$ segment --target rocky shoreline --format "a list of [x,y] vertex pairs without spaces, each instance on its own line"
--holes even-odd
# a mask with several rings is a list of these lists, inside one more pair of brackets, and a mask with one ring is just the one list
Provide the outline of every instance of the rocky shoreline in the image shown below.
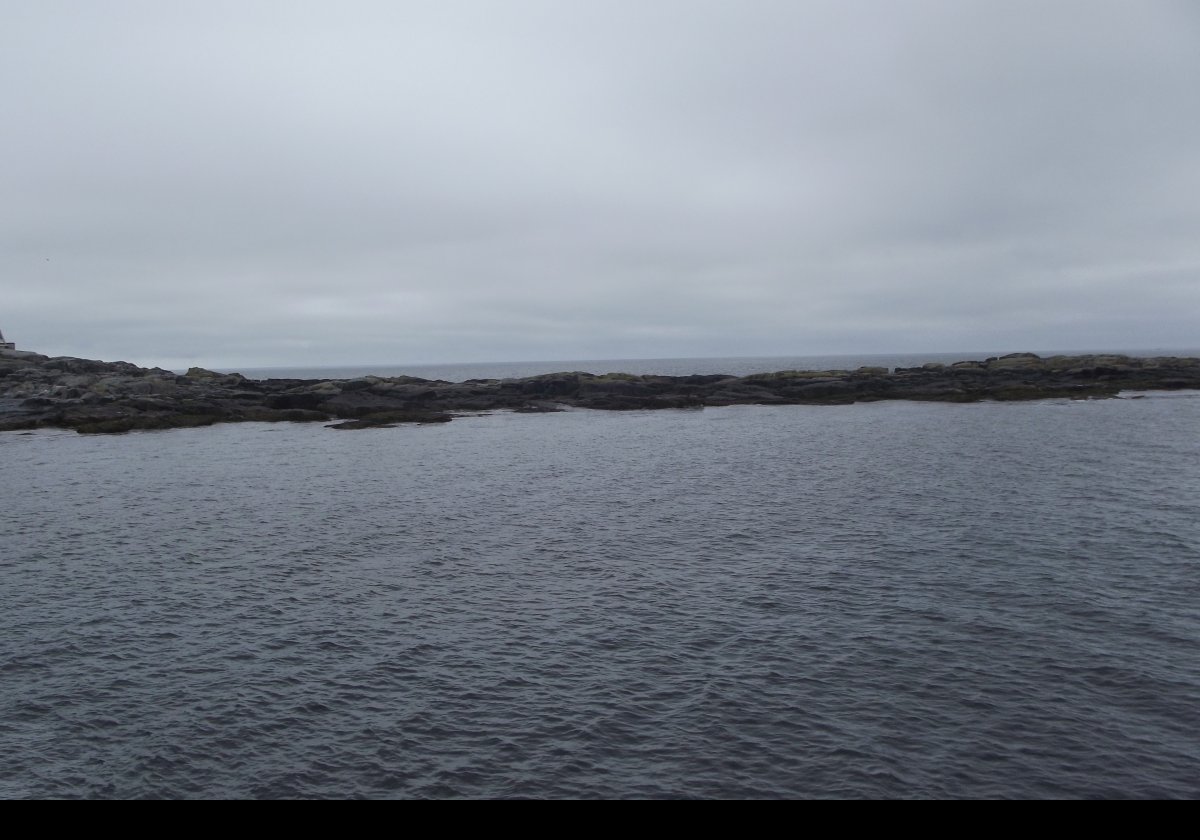
[[336,380],[254,379],[193,368],[184,374],[122,362],[105,362],[0,350],[0,431],[68,427],[82,433],[107,433],[210,425],[222,422],[275,421],[337,422],[331,428],[348,429],[450,421],[456,413],[504,409],[529,412],[555,411],[570,407],[609,410],[688,408],[742,404],[792,404],[825,405],[896,399],[959,402],[1061,398],[1081,399],[1114,397],[1123,390],[1200,389],[1200,359],[1187,357],[1138,357],[1102,355],[1040,357],[1026,352],[948,365],[930,364],[915,368],[772,372],[739,377],[724,375],[669,376],[564,372],[509,380],[477,379],[456,383],[403,376]]

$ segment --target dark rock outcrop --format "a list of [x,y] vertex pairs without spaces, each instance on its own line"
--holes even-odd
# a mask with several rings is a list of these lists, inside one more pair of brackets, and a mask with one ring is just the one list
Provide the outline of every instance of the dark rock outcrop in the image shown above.
[[347,429],[449,421],[453,413],[501,409],[542,413],[568,407],[616,410],[687,408],[741,404],[837,404],[894,399],[956,402],[1113,397],[1123,390],[1200,389],[1200,359],[1183,357],[1139,357],[1103,355],[1041,357],[1025,352],[988,359],[908,368],[769,372],[740,377],[719,374],[676,377],[617,373],[598,375],[575,371],[508,380],[479,379],[456,383],[407,377],[365,377],[347,380],[251,379],[195,368],[182,375],[158,368],[145,369],[129,363],[46,357],[30,352],[0,351],[0,431],[44,427],[72,428],[87,434],[199,426],[222,422],[269,421],[310,422],[345,421],[332,428]]

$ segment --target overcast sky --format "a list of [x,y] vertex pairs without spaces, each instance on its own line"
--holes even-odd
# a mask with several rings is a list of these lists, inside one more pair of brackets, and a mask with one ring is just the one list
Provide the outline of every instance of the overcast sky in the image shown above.
[[182,367],[935,351],[1194,347],[1200,344],[1200,2],[1161,0],[341,0],[337,2],[0,0],[0,327],[17,346],[42,352]]

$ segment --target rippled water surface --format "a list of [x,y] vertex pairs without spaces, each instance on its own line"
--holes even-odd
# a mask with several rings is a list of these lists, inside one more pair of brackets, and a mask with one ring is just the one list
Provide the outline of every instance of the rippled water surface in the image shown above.
[[1200,397],[1156,394],[1135,400],[954,405],[907,403],[469,417],[444,425],[334,433],[317,425],[251,424],[99,438],[58,431],[0,435],[5,483],[0,525],[0,797],[1098,797],[1200,796]]
[[[456,382],[474,378],[517,378],[564,371],[582,371],[598,374],[610,372],[679,376],[720,373],[741,376],[768,371],[850,369],[861,367],[916,367],[930,362],[948,364],[969,359],[981,360],[1008,352],[1004,350],[979,350],[972,352],[895,354],[696,358],[622,359],[401,365],[389,363],[334,367],[292,367],[240,368],[236,371],[253,379],[287,378],[344,379],[373,375],[389,377],[403,375]],[[1200,356],[1200,349],[1120,350],[1108,349],[1094,352],[1117,352],[1137,356],[1175,355]],[[1048,356],[1067,351],[1042,350],[1039,355]]]

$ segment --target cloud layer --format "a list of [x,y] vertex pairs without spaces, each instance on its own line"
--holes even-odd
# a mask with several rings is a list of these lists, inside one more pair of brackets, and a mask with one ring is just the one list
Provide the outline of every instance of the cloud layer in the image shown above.
[[0,41],[0,91],[8,127],[0,136],[0,327],[30,349],[175,366],[793,354],[849,352],[1195,347],[1200,313],[1200,14],[1190,2],[911,0],[904,2],[753,0],[340,2],[6,2]]

